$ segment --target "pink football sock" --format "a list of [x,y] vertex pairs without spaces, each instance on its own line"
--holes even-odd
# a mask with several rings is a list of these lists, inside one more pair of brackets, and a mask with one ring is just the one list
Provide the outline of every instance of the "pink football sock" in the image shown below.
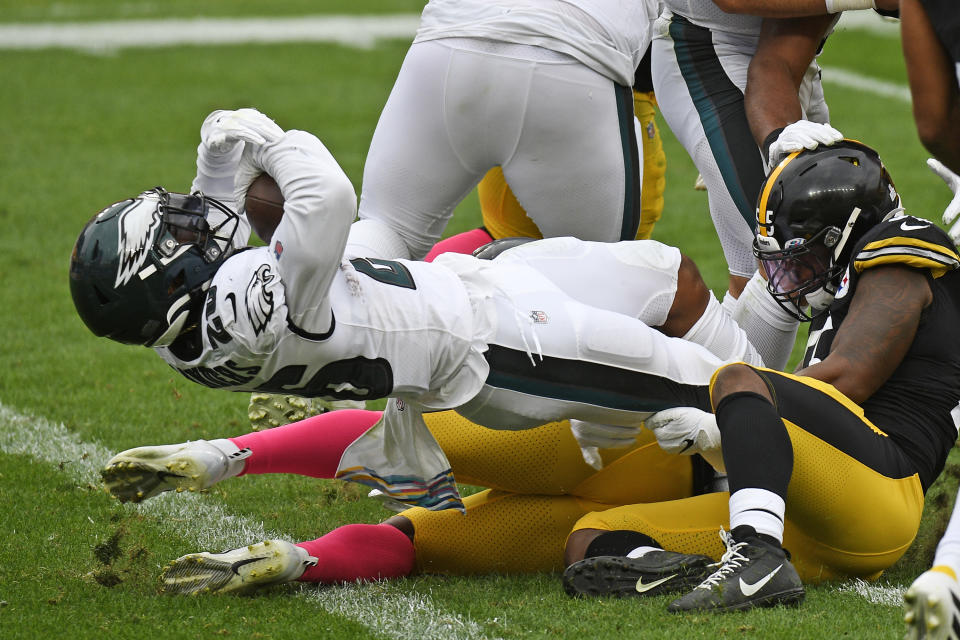
[[470,254],[476,249],[492,241],[492,236],[483,228],[478,228],[461,233],[440,241],[433,246],[423,260],[429,262],[433,261],[436,257],[442,253],[451,252],[455,253]]
[[318,539],[296,544],[318,559],[318,564],[306,570],[298,580],[324,584],[395,578],[407,576],[414,569],[415,553],[413,544],[406,534],[391,525],[350,524],[338,528]]
[[243,435],[229,439],[240,448],[249,448],[253,453],[245,462],[242,474],[287,473],[320,478],[334,478],[343,450],[379,420],[382,412],[344,409],[324,413],[304,420],[279,427]]

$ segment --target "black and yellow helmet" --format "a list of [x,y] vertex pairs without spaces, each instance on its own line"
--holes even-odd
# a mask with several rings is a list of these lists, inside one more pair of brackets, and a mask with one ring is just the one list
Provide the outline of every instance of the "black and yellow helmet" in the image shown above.
[[206,289],[219,267],[234,250],[234,236],[237,232],[239,217],[225,205],[200,193],[188,194],[170,193],[158,187],[133,198],[112,204],[93,217],[82,230],[73,250],[70,266],[70,285],[72,297],[81,319],[94,334],[124,343],[164,347],[200,316]]
[[792,153],[771,171],[761,188],[757,206],[757,229],[753,250],[768,280],[768,289],[781,306],[802,320],[809,320],[829,306],[846,269],[854,246],[865,233],[893,212],[901,210],[900,199],[889,174],[875,150],[857,141],[846,139],[835,144]]

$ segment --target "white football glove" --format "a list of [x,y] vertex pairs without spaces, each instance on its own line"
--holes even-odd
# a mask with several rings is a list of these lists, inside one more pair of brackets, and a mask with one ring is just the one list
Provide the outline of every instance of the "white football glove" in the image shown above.
[[[942,220],[945,225],[951,225],[957,218],[960,213],[960,177],[955,173],[944,165],[939,161],[933,158],[928,158],[927,164],[947,185],[953,193],[954,197],[943,212]],[[957,222],[951,226],[948,233],[955,244],[960,244],[960,221]]]
[[282,136],[284,132],[272,119],[255,109],[244,108],[236,110],[216,110],[208,116],[201,127],[201,138],[203,145],[213,153],[222,154],[228,153],[234,149],[238,143],[243,142],[259,145],[274,141]]
[[603,465],[598,449],[623,448],[633,445],[643,425],[631,426],[608,425],[572,419],[569,420],[572,432],[580,447],[585,462],[599,471]]
[[644,425],[653,432],[661,448],[668,453],[683,455],[701,454],[720,473],[725,471],[722,455],[720,435],[715,415],[690,407],[678,407],[660,411],[647,419]]
[[829,125],[812,122],[808,120],[800,120],[785,127],[774,142],[770,146],[768,152],[768,164],[770,168],[777,166],[781,160],[790,153],[804,149],[812,150],[821,144],[829,146],[843,139],[843,135],[837,130]]

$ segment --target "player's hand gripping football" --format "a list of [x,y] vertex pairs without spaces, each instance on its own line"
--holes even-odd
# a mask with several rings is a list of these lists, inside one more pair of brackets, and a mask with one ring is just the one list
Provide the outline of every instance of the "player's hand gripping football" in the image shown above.
[[725,472],[721,448],[720,434],[715,415],[690,407],[678,407],[660,411],[646,420],[645,426],[653,432],[661,448],[668,453],[683,455],[701,454],[717,471]]
[[203,145],[213,152],[221,154],[231,152],[239,142],[244,142],[259,145],[274,141],[281,137],[284,132],[272,119],[255,109],[243,108],[236,110],[219,110],[212,113],[206,118],[201,128],[201,138]]
[[927,164],[947,185],[953,193],[954,197],[943,212],[942,220],[945,225],[952,225],[949,229],[948,233],[955,244],[960,244],[960,220],[956,220],[960,214],[960,177],[944,165],[939,161],[933,158],[928,158]]

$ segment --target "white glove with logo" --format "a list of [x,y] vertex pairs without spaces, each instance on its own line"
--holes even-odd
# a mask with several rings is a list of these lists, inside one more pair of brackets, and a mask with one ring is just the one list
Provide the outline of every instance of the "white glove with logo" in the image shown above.
[[[927,164],[947,185],[953,193],[954,197],[943,212],[942,220],[945,225],[951,225],[957,218],[960,213],[960,177],[944,165],[939,161],[933,158],[928,158]],[[960,244],[960,221],[957,222],[951,226],[948,233],[955,244]]]
[[208,116],[201,127],[201,140],[204,146],[213,153],[224,154],[231,152],[240,141],[258,145],[274,141],[282,136],[284,132],[272,119],[255,109],[243,108],[236,110],[216,110]]
[[642,425],[632,426],[626,426],[602,424],[571,419],[569,420],[572,432],[580,447],[585,462],[599,471],[603,466],[598,450],[603,449],[628,447],[634,444],[637,436],[642,429]]
[[715,415],[690,407],[678,407],[660,411],[646,420],[645,426],[653,432],[661,448],[668,453],[683,455],[701,454],[720,473],[725,471],[721,448],[720,434]]
[[800,120],[785,127],[774,142],[770,146],[768,152],[768,164],[771,169],[778,165],[780,161],[790,153],[804,149],[812,150],[821,144],[829,146],[843,139],[843,135],[839,131],[827,124],[822,124],[804,120]]

